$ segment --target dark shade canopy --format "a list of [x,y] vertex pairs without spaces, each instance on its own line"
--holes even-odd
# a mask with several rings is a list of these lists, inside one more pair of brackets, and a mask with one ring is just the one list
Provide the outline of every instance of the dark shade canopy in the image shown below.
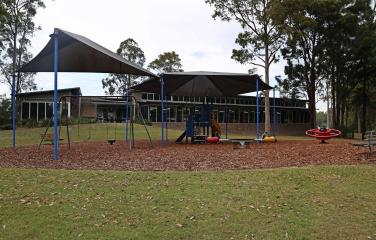
[[[243,74],[235,73],[204,72],[203,72],[199,71],[200,72],[174,72],[162,74],[164,82],[164,87],[165,95],[174,96],[210,96],[214,97],[225,96],[233,96],[256,91],[256,82],[259,77],[258,75]],[[143,92],[157,93],[161,93],[161,84],[160,79],[155,77],[131,88]],[[259,90],[265,90],[272,89],[271,87],[260,80],[259,83]]]
[[[128,74],[137,75],[156,77],[156,75],[140,66],[126,60],[120,56],[105,48],[85,37],[59,29],[55,29],[54,34],[57,34],[59,41],[59,59],[58,72],[83,72],[106,73]],[[52,37],[50,40],[40,53],[33,59],[19,70],[21,72],[54,72],[54,63],[53,59],[54,55],[54,41]]]

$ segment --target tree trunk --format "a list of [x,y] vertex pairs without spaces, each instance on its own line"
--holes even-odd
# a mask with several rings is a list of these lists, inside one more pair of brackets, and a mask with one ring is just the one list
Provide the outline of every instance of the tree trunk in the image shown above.
[[309,78],[309,85],[308,89],[309,105],[308,107],[310,115],[310,126],[311,128],[315,128],[316,126],[316,81],[315,77],[316,77],[315,69],[312,69],[316,66],[315,65],[314,63],[311,63],[311,66]]
[[315,93],[311,94],[310,93],[311,97],[309,99],[308,108],[310,115],[310,128],[315,128],[316,126],[316,106],[315,97]]
[[357,111],[357,132],[360,133],[362,132],[361,125],[361,112],[359,108]]
[[337,127],[336,114],[336,97],[337,97],[336,93],[337,85],[335,77],[335,69],[333,65],[331,75],[331,86],[332,108],[332,117],[331,122],[332,127],[336,128]]
[[338,86],[337,87],[335,93],[336,91],[336,100],[335,111],[334,109],[336,117],[335,120],[335,127],[338,127],[340,123],[339,124],[340,120],[340,110],[342,102],[342,98],[340,96]]
[[367,125],[366,127],[367,118],[366,120],[367,112],[367,102],[366,85],[366,76],[363,76],[363,95],[362,112],[361,125],[362,139],[364,139],[365,134]]
[[[264,92],[265,100],[265,132],[271,133],[271,129],[270,114],[270,107],[269,94],[269,90],[265,90]],[[267,46],[265,49],[265,83],[269,85],[269,50]]]
[[330,95],[329,93],[330,85],[328,80],[326,83],[326,92],[327,108],[327,117],[326,121],[327,121],[326,127],[329,128],[331,128],[332,127],[331,120],[332,111],[330,109]]

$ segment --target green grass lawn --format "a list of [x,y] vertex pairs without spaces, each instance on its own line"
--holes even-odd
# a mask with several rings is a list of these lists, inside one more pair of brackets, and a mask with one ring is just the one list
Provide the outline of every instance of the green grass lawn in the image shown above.
[[[110,139],[115,139],[115,131],[116,133],[116,139],[121,140],[125,138],[125,128],[123,123],[104,123],[102,124],[82,124],[78,129],[78,125],[74,125],[70,127],[70,133],[72,140],[76,142],[87,141],[106,141],[108,137]],[[17,128],[16,143],[18,146],[23,145],[38,145],[41,139],[41,135],[45,132],[46,128]],[[11,146],[12,140],[12,131],[7,130],[5,131],[0,131],[0,147],[7,147]],[[135,139],[147,139],[148,137],[143,125],[134,124],[135,134]],[[148,129],[153,140],[159,140],[161,137],[161,131],[160,127],[155,127],[147,126]],[[306,140],[310,138],[303,136],[278,136],[278,140]],[[180,130],[169,129],[168,132],[169,139],[175,140],[183,132]],[[229,131],[228,138],[255,138],[255,135],[245,135],[233,134]],[[63,139],[63,143],[67,143],[67,131],[65,127],[62,127],[61,131],[61,135]],[[48,133],[53,135],[53,128],[49,128]],[[225,137],[223,133],[223,138]]]
[[376,168],[372,166],[328,166],[324,167],[288,168],[265,170],[208,172],[135,172],[44,170],[0,169],[0,239],[238,239],[376,239]]
[[[70,127],[70,133],[72,141],[106,141],[108,139],[115,139],[121,140],[125,138],[125,129],[124,124],[118,123],[105,123],[101,124],[81,124],[78,130],[78,125],[74,125]],[[46,128],[18,128],[16,137],[17,145],[32,145],[39,144],[41,138],[41,134],[45,133]],[[6,130],[8,131],[0,131],[0,147],[7,147],[11,146],[12,140],[12,131]],[[147,139],[148,137],[143,125],[134,124],[135,139]],[[147,126],[152,139],[161,139],[161,129],[158,127]],[[169,136],[173,139],[177,138],[183,131],[169,129]],[[66,127],[61,127],[61,135],[64,143],[67,142],[67,132]],[[48,133],[53,135],[53,128],[49,128]]]

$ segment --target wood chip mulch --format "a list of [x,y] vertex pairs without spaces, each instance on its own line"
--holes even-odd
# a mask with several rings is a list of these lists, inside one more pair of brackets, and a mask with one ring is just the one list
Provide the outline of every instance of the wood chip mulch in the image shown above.
[[59,145],[59,160],[53,161],[53,147],[49,145],[43,145],[39,151],[37,146],[29,146],[19,147],[14,150],[10,148],[0,148],[0,168],[42,168],[65,169],[91,169],[114,170],[149,170],[153,171],[174,170],[208,170],[241,169],[270,168],[315,165],[347,165],[368,163],[363,153],[367,150],[354,147],[348,141],[332,141],[328,144],[320,144],[316,141],[303,140],[305,141],[280,141],[274,144],[253,144],[247,149],[233,149],[233,144],[213,144],[191,145],[170,143],[166,147],[161,147],[159,142],[154,142],[154,148],[150,147],[147,141],[136,141],[136,148],[130,151],[124,142],[116,142],[113,146],[105,142],[91,142],[73,143],[70,150],[67,145]]

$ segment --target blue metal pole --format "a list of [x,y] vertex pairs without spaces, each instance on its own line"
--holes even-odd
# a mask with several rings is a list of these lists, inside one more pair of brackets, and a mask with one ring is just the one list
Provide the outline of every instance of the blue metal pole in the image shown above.
[[15,69],[13,73],[12,88],[12,128],[13,132],[12,145],[14,149],[16,146],[16,89],[16,74]]
[[125,97],[126,95],[125,101],[126,99],[125,112],[125,140],[128,144],[128,116],[129,104],[129,100],[128,89],[127,88],[126,93]]
[[166,96],[166,132],[165,139],[166,137],[166,142],[168,142],[168,126],[169,116],[168,101],[168,96]]
[[58,33],[56,30],[53,36],[54,38],[54,114],[54,160],[58,160],[58,125],[57,127],[58,121],[58,105],[57,107],[58,101],[58,48],[59,44],[58,39]]
[[258,142],[259,136],[259,78],[257,78],[256,83],[256,138]]
[[227,140],[228,137],[228,116],[227,101],[227,97],[225,97],[225,134]]
[[273,89],[273,136],[277,135],[276,134],[276,105],[275,90],[275,86]]
[[161,102],[161,135],[162,133],[161,138],[162,147],[164,144],[164,80],[162,74],[160,78],[161,84],[161,98],[160,96]]

